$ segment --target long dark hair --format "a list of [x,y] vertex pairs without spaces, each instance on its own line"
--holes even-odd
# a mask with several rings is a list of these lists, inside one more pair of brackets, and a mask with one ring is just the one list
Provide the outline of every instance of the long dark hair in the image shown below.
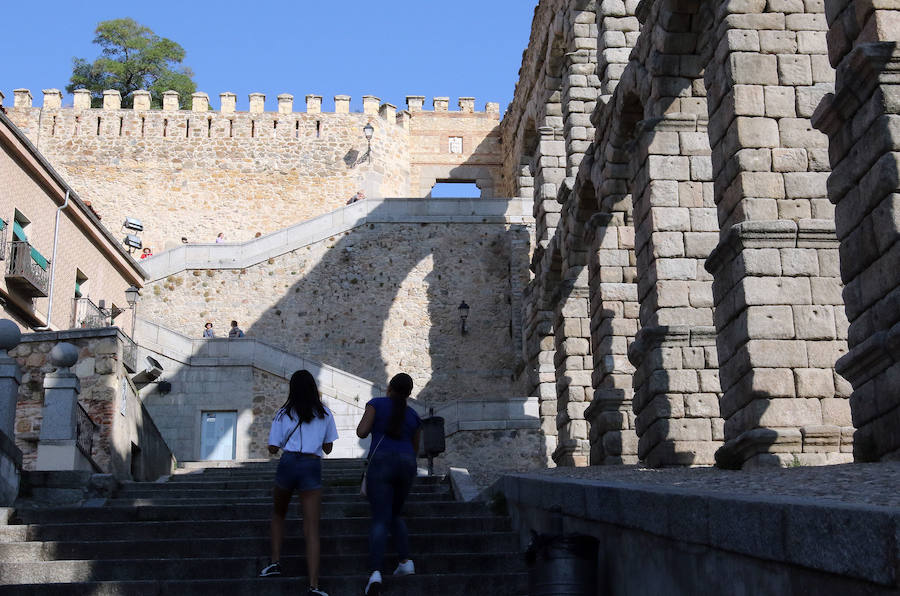
[[392,439],[397,440],[402,439],[403,428],[406,417],[407,400],[413,388],[413,382],[411,377],[405,373],[400,373],[391,378],[388,386],[389,392],[389,396],[392,402],[392,408],[385,434]]
[[322,402],[315,379],[308,370],[299,370],[292,375],[290,382],[289,395],[281,410],[292,419],[297,418],[304,423],[310,422],[314,418],[325,418],[325,408]]

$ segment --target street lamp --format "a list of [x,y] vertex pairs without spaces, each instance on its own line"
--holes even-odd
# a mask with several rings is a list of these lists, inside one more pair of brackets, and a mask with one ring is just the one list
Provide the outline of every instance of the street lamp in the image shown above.
[[371,149],[371,140],[374,134],[374,128],[371,123],[367,123],[362,130],[367,141],[367,150],[357,161],[355,165],[359,165],[365,162],[370,161]]
[[458,308],[458,310],[461,326],[461,334],[463,335],[467,334],[466,326],[466,322],[470,309],[469,305],[467,305],[465,301],[462,301]]
[[136,307],[140,297],[140,290],[135,286],[130,286],[125,292],[126,301],[132,311],[132,332],[131,337],[134,339],[136,319]]

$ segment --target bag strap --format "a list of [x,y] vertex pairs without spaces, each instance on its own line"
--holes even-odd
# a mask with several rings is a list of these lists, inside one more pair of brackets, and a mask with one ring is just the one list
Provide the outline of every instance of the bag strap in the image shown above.
[[381,439],[379,441],[376,445],[375,447],[370,453],[367,458],[367,461],[371,459],[371,458],[377,450],[383,440],[385,435],[382,435]]
[[[297,424],[291,431],[284,440],[280,446],[281,449],[285,449],[284,448],[296,430],[300,427],[302,423],[302,418]],[[301,450],[302,448],[302,437],[301,439]]]

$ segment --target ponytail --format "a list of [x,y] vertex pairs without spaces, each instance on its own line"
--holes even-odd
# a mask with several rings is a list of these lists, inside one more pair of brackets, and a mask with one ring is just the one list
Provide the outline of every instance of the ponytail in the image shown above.
[[406,414],[407,400],[413,388],[413,382],[410,376],[404,373],[399,373],[391,379],[388,386],[392,407],[385,434],[392,439],[397,440],[401,440],[403,433],[403,429],[406,418]]

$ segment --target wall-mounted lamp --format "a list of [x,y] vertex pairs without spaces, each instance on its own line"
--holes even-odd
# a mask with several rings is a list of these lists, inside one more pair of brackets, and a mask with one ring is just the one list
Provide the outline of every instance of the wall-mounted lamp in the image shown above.
[[467,334],[466,323],[467,318],[469,314],[470,308],[465,301],[462,301],[458,308],[459,315],[461,327],[461,334],[463,335]]
[[374,134],[374,128],[371,123],[367,123],[362,130],[367,141],[367,151],[358,159],[354,165],[359,165],[365,162],[369,162],[371,154],[371,140]]

